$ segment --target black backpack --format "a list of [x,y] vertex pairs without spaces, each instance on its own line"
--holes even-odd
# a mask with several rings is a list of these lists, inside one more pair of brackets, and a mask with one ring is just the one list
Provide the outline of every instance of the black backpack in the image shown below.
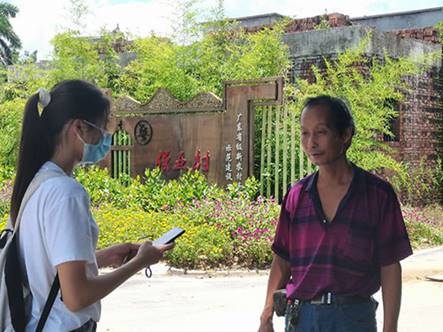
[[[5,332],[21,332],[25,331],[26,323],[24,296],[29,291],[24,287],[18,249],[18,233],[21,217],[24,207],[37,188],[45,181],[50,178],[61,176],[61,174],[54,172],[43,172],[34,177],[27,189],[22,201],[14,229],[5,229],[0,234],[0,268],[1,272],[0,276],[0,331]],[[37,328],[38,332],[42,331],[54,302],[60,287],[58,274],[53,283],[43,311],[40,318]]]

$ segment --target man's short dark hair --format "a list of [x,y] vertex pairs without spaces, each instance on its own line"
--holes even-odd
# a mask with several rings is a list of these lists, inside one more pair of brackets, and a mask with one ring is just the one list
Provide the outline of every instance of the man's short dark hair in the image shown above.
[[344,134],[347,128],[351,128],[351,133],[353,137],[355,133],[355,125],[353,117],[351,112],[345,101],[339,98],[326,95],[322,95],[315,97],[309,98],[305,101],[303,109],[306,109],[317,106],[326,106],[330,111],[330,117],[331,123],[341,136]]

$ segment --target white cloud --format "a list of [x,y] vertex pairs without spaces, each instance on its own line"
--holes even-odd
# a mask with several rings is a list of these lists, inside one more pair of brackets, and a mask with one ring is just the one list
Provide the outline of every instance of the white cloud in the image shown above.
[[[104,0],[96,1],[89,0],[88,3],[92,13],[88,17],[84,34],[93,35],[97,34],[101,28],[114,29],[118,24],[121,31],[129,32],[135,35],[147,35],[152,31],[163,36],[172,32],[169,21],[174,6],[164,0],[156,0],[145,2],[112,3]],[[69,21],[68,0],[16,0],[11,2],[19,8],[19,12],[16,18],[11,20],[14,29],[22,40],[23,50],[31,51],[38,50],[39,59],[49,58],[52,49],[50,41],[54,35],[70,25]]]
[[172,7],[168,2],[159,0],[146,3],[139,2],[135,2],[112,4],[103,1],[94,8],[94,19],[89,26],[91,31],[96,31],[103,27],[110,29],[114,29],[118,24],[121,30],[129,32],[138,35],[146,35],[153,31],[162,35],[170,34],[172,31],[170,25],[170,19],[172,12]]
[[[441,0],[423,0],[418,3],[414,0],[338,0],[334,1],[326,0],[311,0],[307,2],[298,0],[224,0],[227,17],[238,17],[262,14],[274,12],[299,18],[317,15],[327,12],[339,12],[353,17],[383,13],[441,6]],[[145,1],[129,0],[86,0],[94,14],[89,15],[85,34],[96,35],[102,26],[112,30],[119,24],[120,30],[137,35],[147,35],[152,31],[162,35],[166,35],[172,32],[171,21],[177,0],[149,0]],[[51,51],[50,40],[62,27],[66,27],[69,21],[67,7],[69,0],[8,0],[13,4],[17,5],[20,11],[17,17],[11,21],[16,32],[22,40],[24,50],[32,51],[38,49],[39,59],[48,57]],[[202,7],[209,8],[215,4],[217,0],[202,0]]]

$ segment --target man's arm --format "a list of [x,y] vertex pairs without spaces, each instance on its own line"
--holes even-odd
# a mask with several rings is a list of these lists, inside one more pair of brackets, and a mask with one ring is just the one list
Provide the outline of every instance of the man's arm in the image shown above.
[[284,287],[285,287],[289,280],[290,274],[290,266],[289,262],[278,256],[279,255],[274,254],[269,277],[268,282],[265,304],[263,311],[260,318],[260,327],[259,331],[272,331],[273,303],[273,292]]
[[383,332],[397,332],[397,326],[400,309],[401,299],[402,280],[401,277],[401,266],[399,262],[389,265],[381,267],[381,282],[383,303],[384,317]]

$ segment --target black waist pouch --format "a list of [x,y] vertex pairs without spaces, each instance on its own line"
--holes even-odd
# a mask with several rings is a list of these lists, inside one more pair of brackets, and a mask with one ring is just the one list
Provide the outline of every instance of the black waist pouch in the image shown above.
[[286,290],[284,289],[279,289],[273,293],[273,305],[274,311],[278,317],[285,316],[285,315],[287,304]]

